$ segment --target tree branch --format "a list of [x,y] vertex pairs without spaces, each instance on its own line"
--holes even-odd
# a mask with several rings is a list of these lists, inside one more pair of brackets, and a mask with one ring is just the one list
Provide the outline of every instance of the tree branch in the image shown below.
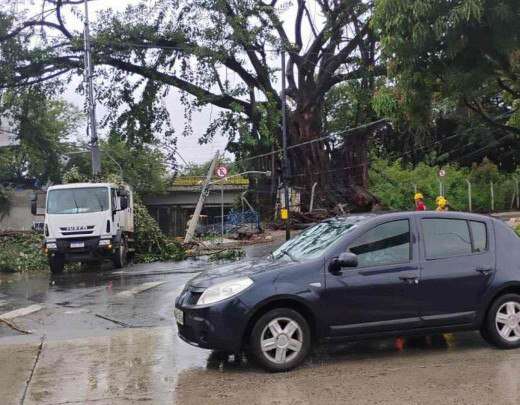
[[477,102],[473,104],[464,96],[463,100],[466,106],[471,110],[478,114],[484,121],[493,126],[509,132],[511,132],[517,135],[520,135],[520,129],[515,127],[510,127],[512,126],[502,124],[498,122],[487,114],[482,107],[481,104]]
[[166,74],[145,66],[140,66],[127,62],[113,58],[109,56],[102,56],[99,62],[120,69],[129,73],[137,74],[143,77],[162,82],[171,85],[192,95],[202,102],[206,102],[228,110],[236,111],[236,107],[241,107],[243,113],[250,116],[252,112],[250,104],[242,100],[238,99],[226,94],[220,95],[215,94],[203,88],[186,81],[175,76]]

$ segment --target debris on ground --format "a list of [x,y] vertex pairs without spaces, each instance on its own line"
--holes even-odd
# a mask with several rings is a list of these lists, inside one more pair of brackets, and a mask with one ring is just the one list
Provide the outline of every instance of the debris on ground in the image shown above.
[[0,272],[20,272],[46,269],[48,265],[47,259],[43,251],[43,239],[42,235],[32,231],[0,231]]
[[245,251],[243,249],[237,248],[239,249],[227,249],[215,252],[210,254],[209,257],[209,261],[232,260],[238,260],[242,259],[245,255]]

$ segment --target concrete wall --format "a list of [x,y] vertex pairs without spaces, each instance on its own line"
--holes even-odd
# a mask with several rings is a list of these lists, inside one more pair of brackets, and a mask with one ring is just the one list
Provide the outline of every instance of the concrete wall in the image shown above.
[[30,230],[34,221],[40,222],[44,220],[44,216],[34,216],[31,214],[30,203],[31,197],[35,192],[32,190],[11,191],[11,208],[9,214],[2,219],[0,219],[0,230]]

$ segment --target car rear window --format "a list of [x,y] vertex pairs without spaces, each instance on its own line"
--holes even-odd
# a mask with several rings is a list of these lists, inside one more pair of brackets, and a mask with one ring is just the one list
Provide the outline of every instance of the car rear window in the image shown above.
[[467,255],[472,253],[472,247],[470,234],[468,224],[466,220],[448,219],[432,219],[422,219],[422,227],[425,241],[426,257],[429,259],[437,259],[463,255]]
[[469,224],[470,224],[471,232],[473,243],[473,252],[477,253],[478,252],[485,252],[488,248],[488,243],[486,225],[485,223],[476,221],[470,221]]

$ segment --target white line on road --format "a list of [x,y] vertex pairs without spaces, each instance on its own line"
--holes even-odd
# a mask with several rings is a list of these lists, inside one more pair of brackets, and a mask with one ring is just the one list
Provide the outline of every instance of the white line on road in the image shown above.
[[124,291],[116,294],[115,296],[118,297],[129,297],[159,286],[166,283],[165,281],[161,282],[150,282],[144,283],[129,290]]
[[11,311],[0,315],[0,319],[8,320],[23,316],[25,316],[43,309],[43,307],[39,305],[32,305],[30,306]]

